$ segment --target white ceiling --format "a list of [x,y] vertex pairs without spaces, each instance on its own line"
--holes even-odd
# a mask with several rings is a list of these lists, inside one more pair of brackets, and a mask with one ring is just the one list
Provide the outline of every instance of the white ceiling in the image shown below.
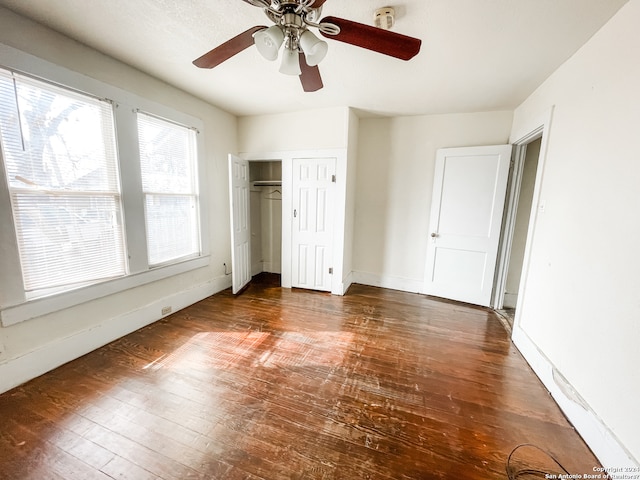
[[269,25],[269,21],[260,9],[238,0],[0,0],[0,4],[235,114],[241,116],[339,106],[352,106],[366,115],[404,115],[471,112],[513,109],[596,32],[628,0],[391,0],[327,0],[322,16],[331,15],[371,25],[375,8],[391,5],[395,7],[397,15],[394,31],[422,39],[422,51],[409,63],[328,39],[329,53],[320,66],[325,88],[317,92],[304,94],[297,78],[279,74],[278,63],[265,61],[253,46],[212,70],[197,69],[190,62],[214,47],[254,25]]

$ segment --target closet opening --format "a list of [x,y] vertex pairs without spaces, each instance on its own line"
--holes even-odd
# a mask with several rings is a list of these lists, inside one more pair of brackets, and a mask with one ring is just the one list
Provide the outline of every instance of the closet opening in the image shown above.
[[280,277],[282,270],[282,160],[270,160],[268,161],[249,161],[250,197],[251,262],[251,275],[254,277],[263,273],[274,275],[278,275],[278,284],[280,284]]

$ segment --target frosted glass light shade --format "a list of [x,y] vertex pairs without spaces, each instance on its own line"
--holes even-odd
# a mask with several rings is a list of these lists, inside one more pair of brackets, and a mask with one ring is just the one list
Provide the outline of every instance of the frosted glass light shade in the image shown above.
[[305,56],[306,61],[309,66],[316,66],[324,59],[327,53],[328,49],[327,43],[317,38],[311,31],[307,30],[300,36],[300,46]]
[[278,25],[274,25],[266,29],[258,31],[254,35],[254,42],[260,54],[266,59],[270,61],[273,61],[277,59],[279,49],[284,40],[284,35],[282,30]]
[[284,74],[291,75],[301,75],[301,71],[298,52],[289,48],[285,48],[283,52],[282,61],[279,71]]

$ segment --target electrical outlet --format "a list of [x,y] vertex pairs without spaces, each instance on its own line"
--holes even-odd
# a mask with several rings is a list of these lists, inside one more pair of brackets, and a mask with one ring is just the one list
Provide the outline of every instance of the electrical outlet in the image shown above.
[[163,316],[166,315],[170,314],[172,311],[172,307],[170,306],[166,306],[162,308],[161,313]]

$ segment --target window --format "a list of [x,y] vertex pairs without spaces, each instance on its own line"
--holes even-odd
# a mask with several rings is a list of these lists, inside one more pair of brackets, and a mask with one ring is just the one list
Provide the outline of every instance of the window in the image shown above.
[[7,326],[160,280],[208,266],[210,261],[206,191],[201,188],[199,171],[202,167],[203,122],[191,115],[26,54],[7,46],[1,46],[0,51],[0,325]]
[[15,227],[26,296],[31,298],[125,275],[126,265],[113,109],[109,102],[0,69],[0,140]]
[[137,118],[142,185],[145,201],[145,221],[147,236],[147,249],[149,265],[154,266],[181,258],[200,255],[200,242],[196,164],[196,132],[192,129],[143,113],[138,113]]

